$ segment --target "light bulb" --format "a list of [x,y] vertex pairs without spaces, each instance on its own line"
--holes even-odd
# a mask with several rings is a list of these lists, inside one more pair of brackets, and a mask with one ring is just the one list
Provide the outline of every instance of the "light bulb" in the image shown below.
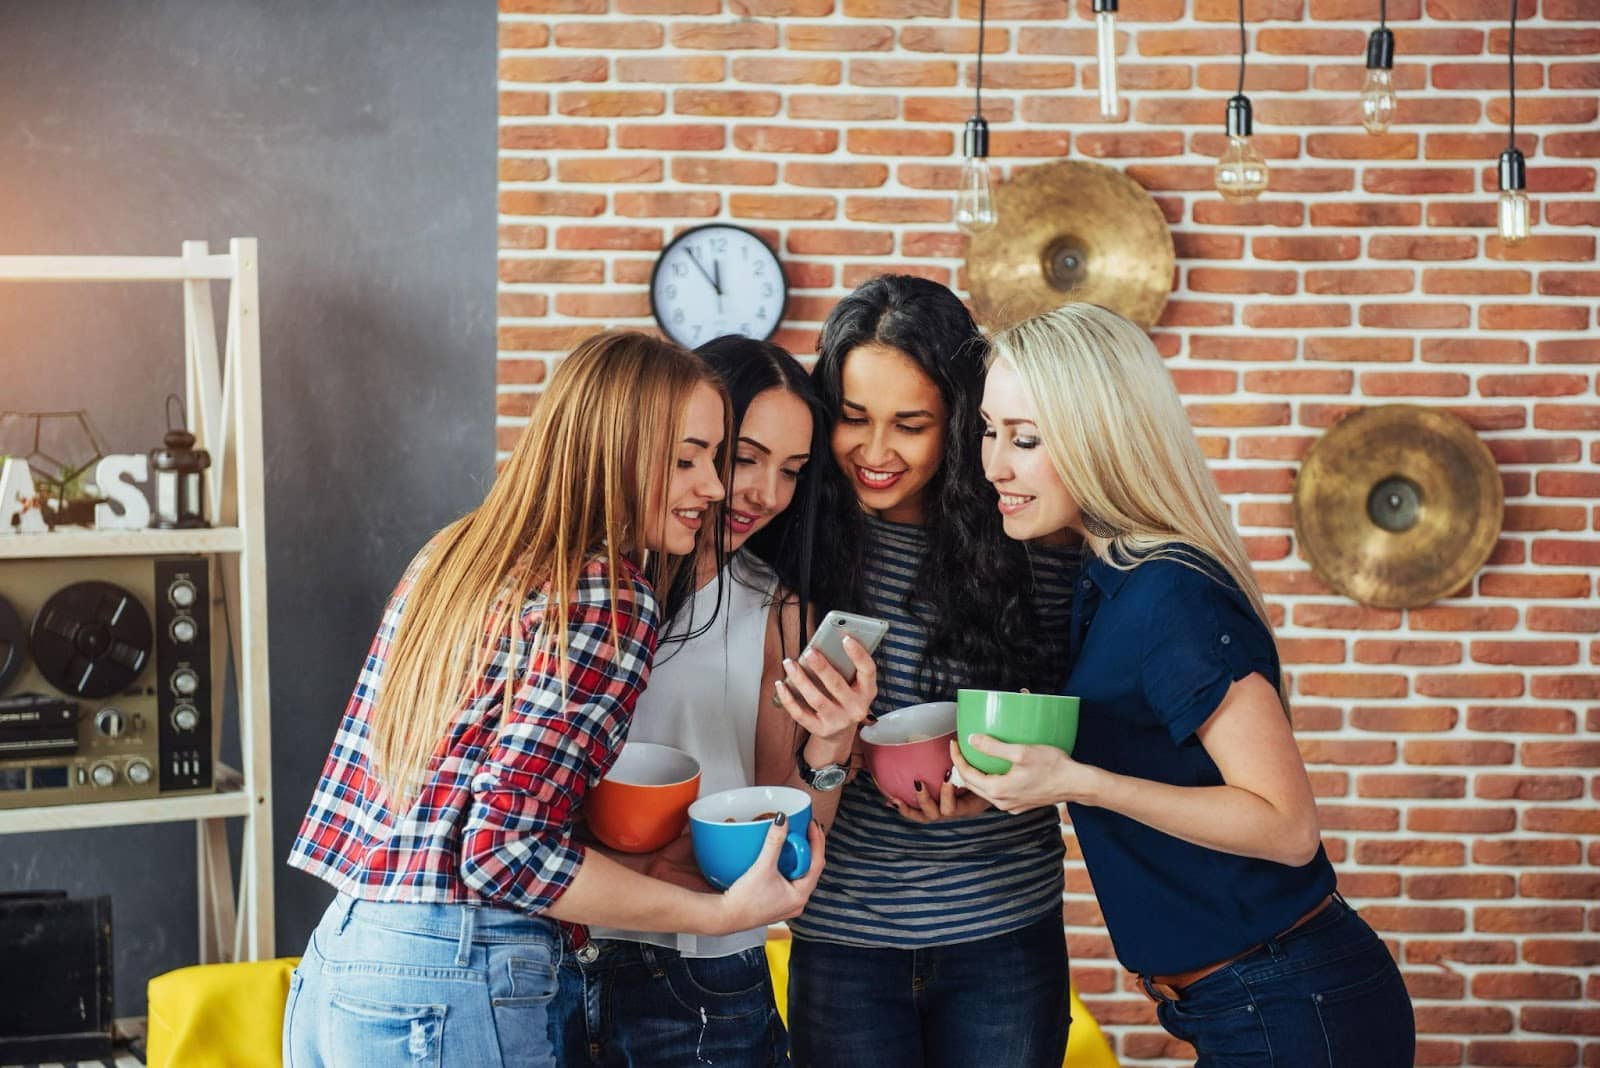
[[988,147],[988,128],[986,120],[977,114],[966,122],[963,134],[963,148],[965,159],[960,177],[955,204],[955,220],[957,228],[968,235],[973,235],[993,228],[999,219],[993,198],[987,161]]
[[1099,95],[1099,111],[1103,118],[1117,118],[1121,112],[1118,97],[1115,19],[1116,0],[1095,0],[1093,5],[1096,16]]
[[1385,26],[1371,32],[1367,43],[1366,74],[1361,94],[1362,122],[1368,133],[1375,134],[1387,133],[1393,119],[1397,105],[1392,76],[1394,49],[1394,33]]
[[1530,204],[1524,190],[1526,183],[1524,156],[1517,148],[1509,148],[1501,154],[1499,162],[1499,175],[1500,195],[1498,205],[1498,224],[1499,234],[1504,244],[1511,246],[1518,245],[1530,235]]
[[989,171],[986,159],[982,157],[969,157],[965,161],[962,168],[955,206],[955,221],[958,229],[970,235],[989,230],[996,225],[998,218],[993,199]]
[[1249,100],[1241,94],[1229,99],[1227,111],[1228,143],[1215,168],[1215,186],[1224,199],[1233,202],[1250,202],[1258,198],[1268,185],[1268,168],[1265,160],[1251,141],[1251,112]]
[[1379,68],[1367,70],[1361,96],[1362,123],[1369,134],[1382,134],[1388,132],[1397,107],[1397,99],[1393,88],[1391,71]]

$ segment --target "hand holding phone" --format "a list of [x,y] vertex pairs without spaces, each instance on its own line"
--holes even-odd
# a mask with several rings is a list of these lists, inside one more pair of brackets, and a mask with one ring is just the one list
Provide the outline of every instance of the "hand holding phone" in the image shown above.
[[847,683],[855,680],[856,666],[846,652],[843,643],[844,636],[849,635],[862,645],[871,656],[889,631],[889,622],[878,618],[838,611],[829,611],[823,618],[800,657],[800,664],[805,665],[806,654],[814,651],[825,658],[843,677]]

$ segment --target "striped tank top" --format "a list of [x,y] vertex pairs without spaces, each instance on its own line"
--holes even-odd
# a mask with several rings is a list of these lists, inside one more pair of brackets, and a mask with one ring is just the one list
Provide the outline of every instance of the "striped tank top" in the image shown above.
[[[887,807],[868,775],[846,784],[829,838],[826,867],[804,913],[788,923],[794,935],[826,942],[885,948],[912,948],[977,940],[1014,931],[1060,909],[1064,852],[1057,810],[1049,808],[1012,816],[991,808],[971,818],[926,825],[909,822]],[[918,669],[927,638],[926,628],[908,611],[916,570],[926,549],[926,533],[919,527],[890,523],[871,516],[865,518],[864,561],[866,612],[888,620],[892,628],[876,654],[879,691],[872,710],[878,714],[925,701],[950,700],[966,682],[952,665],[933,665],[946,682],[918,680]],[[1064,678],[1075,550],[1032,548],[1036,604],[1052,660],[1059,664]]]

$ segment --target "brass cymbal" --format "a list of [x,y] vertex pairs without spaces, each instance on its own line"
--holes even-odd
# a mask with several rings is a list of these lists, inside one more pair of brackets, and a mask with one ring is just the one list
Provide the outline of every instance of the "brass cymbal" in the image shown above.
[[1460,589],[1483,565],[1495,547],[1503,516],[1503,487],[1493,455],[1464,421],[1447,412],[1410,405],[1385,405],[1349,414],[1313,444],[1300,470],[1294,492],[1294,526],[1304,554],[1316,575],[1330,587],[1362,604],[1390,608],[1419,607]]
[[1173,283],[1175,256],[1171,235],[1160,209],[1144,189],[1118,169],[1083,160],[1059,160],[1024,170],[994,190],[998,225],[970,239],[966,272],[977,320],[993,331],[1074,300],[1095,303],[1116,311],[1148,330],[1159,318]]

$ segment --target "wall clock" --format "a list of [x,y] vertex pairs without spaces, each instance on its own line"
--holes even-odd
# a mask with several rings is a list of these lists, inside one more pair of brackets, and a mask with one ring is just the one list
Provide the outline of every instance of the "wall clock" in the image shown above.
[[650,283],[651,311],[663,331],[676,342],[690,348],[725,334],[736,334],[759,339],[771,337],[782,319],[787,295],[786,281],[776,255],[758,235],[742,227],[724,223],[713,223],[688,229],[673,239],[657,258]]

